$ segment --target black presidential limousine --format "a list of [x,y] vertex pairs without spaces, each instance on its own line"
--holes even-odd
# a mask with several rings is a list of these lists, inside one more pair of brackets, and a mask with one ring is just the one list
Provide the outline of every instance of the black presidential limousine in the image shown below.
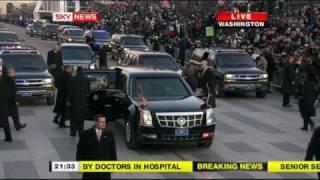
[[123,119],[125,127],[124,131],[127,146],[132,149],[138,148],[144,144],[171,144],[189,142],[194,142],[203,147],[210,147],[213,139],[216,121],[213,109],[195,94],[181,75],[172,71],[142,67],[116,67],[112,70],[85,70],[85,73],[91,82],[91,92],[88,98],[89,116],[93,117],[94,114],[101,113],[105,114],[109,120]]

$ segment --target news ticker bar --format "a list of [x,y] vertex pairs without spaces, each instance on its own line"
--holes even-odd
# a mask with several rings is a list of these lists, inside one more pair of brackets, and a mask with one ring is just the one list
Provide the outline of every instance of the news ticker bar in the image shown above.
[[214,171],[263,171],[273,173],[307,173],[320,172],[320,161],[279,161],[257,162],[215,162],[193,161],[50,161],[49,166],[49,171],[52,172],[114,172],[129,173],[136,172],[140,173],[179,172],[191,172]]

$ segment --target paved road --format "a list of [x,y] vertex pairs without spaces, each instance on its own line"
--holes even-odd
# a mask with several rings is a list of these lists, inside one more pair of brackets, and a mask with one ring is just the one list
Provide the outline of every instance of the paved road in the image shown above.
[[[264,99],[258,99],[252,95],[236,95],[222,99],[217,100],[218,109],[216,109],[218,121],[214,144],[208,149],[203,149],[192,146],[147,146],[140,150],[133,151],[126,148],[124,140],[123,127],[116,123],[111,123],[109,128],[115,133],[119,160],[190,160],[199,161],[203,160],[210,161],[256,161],[279,160],[302,160],[305,155],[305,151],[312,132],[303,132],[299,130],[302,122],[296,106],[292,108],[288,109],[281,107],[281,98],[279,94],[275,93]],[[20,108],[20,113],[22,121],[28,124],[27,128],[19,132],[14,131],[12,123],[11,125],[14,141],[13,143],[0,142],[0,178],[78,178],[82,175],[78,173],[48,173],[48,162],[54,160],[75,160],[76,143],[78,139],[69,137],[69,129],[60,129],[50,121],[53,119],[52,107],[44,105],[43,101],[34,101],[32,102],[24,102]],[[141,173],[123,173],[113,174],[113,178],[128,178],[132,179],[141,178],[178,178],[182,179],[199,178],[292,178],[300,179],[301,178],[316,178],[315,174],[270,174],[262,172],[219,172],[215,173]],[[9,25],[7,26],[17,33],[20,37],[26,40],[25,44],[32,45],[39,48],[44,57],[55,41],[44,41],[38,38],[31,38],[26,36],[22,28]],[[86,122],[85,127],[93,126],[91,122]],[[319,118],[315,118],[316,121],[319,125]],[[0,132],[0,135],[3,139],[3,132]]]

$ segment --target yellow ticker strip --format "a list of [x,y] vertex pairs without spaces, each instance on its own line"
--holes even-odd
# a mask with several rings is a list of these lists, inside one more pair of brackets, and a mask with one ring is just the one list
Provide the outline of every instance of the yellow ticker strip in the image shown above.
[[193,162],[191,161],[80,161],[80,172],[124,172],[122,173],[129,172],[142,172],[146,173],[157,172],[193,172]]
[[316,172],[320,172],[320,161],[268,161],[268,172],[280,173],[283,172],[302,173],[306,172],[306,173],[310,172],[311,173]]

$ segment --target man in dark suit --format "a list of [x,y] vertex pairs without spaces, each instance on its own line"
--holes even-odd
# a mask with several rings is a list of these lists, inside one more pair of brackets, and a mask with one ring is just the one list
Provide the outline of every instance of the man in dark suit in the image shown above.
[[[308,147],[306,154],[305,160],[308,161],[312,161],[315,157],[316,161],[320,161],[320,127],[317,127],[314,131],[313,135],[309,144]],[[320,174],[318,171],[318,176],[320,180]]]
[[15,79],[14,80],[15,74],[15,69],[12,67],[8,67],[7,69],[6,67],[3,73],[3,80],[4,82],[10,90],[11,93],[12,91],[12,95],[9,101],[9,115],[12,119],[14,123],[14,126],[17,131],[26,127],[26,124],[21,124],[19,116],[19,113],[17,103],[16,95],[17,89]]
[[90,89],[90,80],[86,77],[84,76],[82,67],[78,67],[77,70],[75,78],[73,76],[71,88],[67,91],[67,103],[70,107],[71,115],[70,132],[70,136],[76,136],[77,131],[79,135],[83,131],[83,127],[84,121],[87,115],[87,97],[89,93]]
[[208,61],[206,60],[202,60],[201,63],[202,72],[201,73],[200,85],[204,92],[204,93],[208,95],[207,103],[213,108],[217,107],[216,106],[216,99],[215,88],[216,80],[214,72],[214,70],[208,66]]
[[63,74],[62,73],[63,62],[61,53],[59,49],[59,43],[55,44],[53,50],[49,51],[47,55],[47,64],[49,71],[55,79],[58,79],[58,76]]
[[[79,161],[113,161],[117,160],[116,144],[115,143],[114,136],[112,132],[106,129],[107,125],[106,121],[106,117],[103,115],[96,115],[95,120],[95,125],[94,127],[84,131],[80,136],[79,142],[77,147],[76,160]],[[83,179],[111,179],[111,174],[109,173],[83,173]]]
[[107,65],[107,48],[106,46],[102,46],[99,51],[99,64],[100,68],[105,68],[109,67]]
[[9,103],[11,96],[12,98],[12,93],[9,88],[4,82],[2,76],[2,61],[0,58],[0,128],[1,126],[4,130],[5,136],[5,141],[8,142],[12,142],[12,138],[11,134],[10,127],[8,119],[9,115]]
[[283,82],[282,86],[283,102],[283,107],[292,107],[292,105],[290,103],[290,97],[292,94],[294,90],[294,85],[295,71],[294,67],[292,63],[293,63],[293,57],[289,57],[289,58],[285,64],[283,70]]

